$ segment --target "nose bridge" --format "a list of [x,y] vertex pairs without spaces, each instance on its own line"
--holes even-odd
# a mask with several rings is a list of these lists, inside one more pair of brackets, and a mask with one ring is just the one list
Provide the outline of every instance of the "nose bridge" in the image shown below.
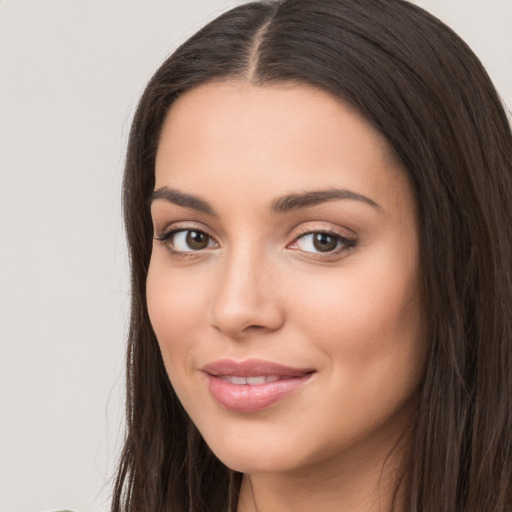
[[283,318],[283,313],[278,302],[272,277],[274,273],[271,260],[259,243],[257,249],[252,241],[246,241],[233,247],[226,253],[213,299],[211,315],[212,325],[231,337],[239,337],[250,328],[271,331],[276,330],[281,325]]

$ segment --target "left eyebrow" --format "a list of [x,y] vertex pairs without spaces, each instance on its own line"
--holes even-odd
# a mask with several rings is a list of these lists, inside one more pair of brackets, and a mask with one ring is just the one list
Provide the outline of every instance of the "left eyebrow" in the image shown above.
[[272,213],[283,213],[294,210],[311,207],[326,202],[336,200],[353,200],[365,203],[378,210],[381,210],[381,206],[371,199],[361,194],[345,189],[327,189],[287,195],[277,199],[272,203],[271,208]]

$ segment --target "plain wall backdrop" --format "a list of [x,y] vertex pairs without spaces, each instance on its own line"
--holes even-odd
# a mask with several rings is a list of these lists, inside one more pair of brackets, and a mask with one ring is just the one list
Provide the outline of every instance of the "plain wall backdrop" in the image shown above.
[[[120,203],[120,190],[125,146],[131,118],[144,85],[165,57],[181,42],[217,14],[244,1],[212,0],[123,1],[105,0],[0,0],[0,512],[34,512],[68,507],[82,512],[106,512],[109,507],[110,479],[122,441],[124,404],[124,340],[128,322],[129,280]],[[484,63],[506,103],[512,108],[512,0],[425,0],[416,2],[444,20],[468,42]]]

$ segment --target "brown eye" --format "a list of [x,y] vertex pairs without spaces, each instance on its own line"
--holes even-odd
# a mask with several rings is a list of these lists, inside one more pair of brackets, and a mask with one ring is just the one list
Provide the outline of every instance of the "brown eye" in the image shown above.
[[295,242],[296,248],[308,253],[321,254],[333,254],[338,253],[355,245],[355,241],[344,237],[338,234],[327,232],[319,232],[321,231],[307,233],[299,237]]
[[186,232],[186,243],[189,248],[193,250],[199,250],[207,248],[209,243],[210,237],[206,233],[199,231],[194,231],[190,230]]
[[326,233],[313,233],[313,247],[320,252],[329,252],[335,250],[337,247],[339,242],[338,238],[333,236]]
[[167,233],[157,238],[161,242],[169,246],[172,251],[177,253],[194,252],[214,247],[218,247],[218,245],[212,237],[203,231],[192,229],[179,229]]

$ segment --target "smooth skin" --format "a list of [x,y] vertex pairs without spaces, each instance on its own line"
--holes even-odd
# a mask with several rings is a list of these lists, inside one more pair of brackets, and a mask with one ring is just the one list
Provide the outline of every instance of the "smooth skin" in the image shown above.
[[[400,463],[422,376],[426,352],[420,288],[419,247],[415,199],[405,172],[393,156],[384,138],[352,108],[324,91],[303,84],[289,83],[260,87],[241,80],[207,83],[187,92],[176,101],[166,117],[157,152],[155,195],[151,208],[155,237],[147,282],[148,309],[170,379],[187,412],[215,454],[229,467],[244,473],[238,512],[366,512],[389,511]],[[255,358],[315,371],[310,379],[294,392],[261,411],[246,413],[227,410],[212,397],[202,367],[221,358],[242,361]]]

